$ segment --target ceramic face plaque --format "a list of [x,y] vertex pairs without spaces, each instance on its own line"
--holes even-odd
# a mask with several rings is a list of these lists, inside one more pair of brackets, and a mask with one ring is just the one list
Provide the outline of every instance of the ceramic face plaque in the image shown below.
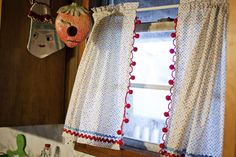
[[29,37],[27,48],[31,54],[39,58],[43,58],[48,56],[56,52],[64,47],[64,45],[62,41],[58,38],[50,11],[49,0],[42,0],[42,2],[35,2],[30,9],[30,11],[28,15],[31,19],[31,23]]
[[64,44],[61,42],[56,33],[54,25],[53,25],[49,23],[44,23],[35,21],[31,21],[31,28],[29,40],[27,47],[30,53],[35,56],[41,58],[43,58],[55,52],[64,47]]

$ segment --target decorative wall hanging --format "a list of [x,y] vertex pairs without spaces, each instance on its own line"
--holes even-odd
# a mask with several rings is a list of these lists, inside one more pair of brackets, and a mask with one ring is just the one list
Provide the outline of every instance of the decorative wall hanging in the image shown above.
[[[160,144],[162,155],[168,156],[203,157],[222,157],[222,152],[224,125],[225,93],[226,58],[226,37],[227,27],[228,5],[227,0],[190,0],[180,0],[176,37],[176,55],[177,59],[175,64],[170,66],[170,69],[176,73],[174,81],[170,83],[174,85],[173,95],[167,95],[166,99],[172,103],[169,106],[170,112],[166,112],[165,115],[167,118],[166,125],[163,129],[163,143]],[[170,53],[175,53],[175,49],[171,49]],[[171,36],[175,38],[175,33]]]
[[128,119],[126,117],[126,109],[130,109],[130,105],[126,98],[134,91],[129,89],[130,85],[130,79],[134,79],[134,76],[131,76],[132,68],[136,63],[132,61],[132,52],[138,50],[133,45],[134,38],[138,38],[138,35],[134,33],[135,25],[140,23],[140,21],[136,19],[136,10],[138,6],[138,3],[125,3],[115,6],[108,6],[96,8],[93,9],[93,16],[95,20],[95,23],[88,41],[80,64],[77,73],[68,110],[65,123],[63,136],[65,137],[66,141],[77,142],[101,147],[105,147],[113,149],[120,149],[120,145],[122,145],[123,127],[124,123],[128,123]]
[[28,42],[27,47],[27,48],[31,54],[39,58],[43,58],[56,52],[64,47],[64,45],[60,40],[57,35],[54,24],[53,23],[53,19],[51,15],[50,8],[50,0],[37,0],[39,1],[34,1],[32,6],[28,15],[31,19],[30,33]]
[[58,11],[58,15],[56,19],[56,29],[59,36],[62,41],[69,47],[71,47],[71,48],[76,46],[84,40],[86,39],[90,31],[91,27],[92,26],[90,17],[87,10],[81,6],[80,7],[77,3],[73,3],[70,5],[61,7]]

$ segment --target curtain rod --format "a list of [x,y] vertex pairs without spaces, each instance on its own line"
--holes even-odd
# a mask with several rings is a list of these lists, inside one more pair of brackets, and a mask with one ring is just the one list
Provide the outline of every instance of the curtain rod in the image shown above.
[[150,11],[158,10],[165,9],[178,8],[179,4],[175,4],[177,5],[170,5],[158,6],[154,7],[140,8],[137,9],[137,12]]

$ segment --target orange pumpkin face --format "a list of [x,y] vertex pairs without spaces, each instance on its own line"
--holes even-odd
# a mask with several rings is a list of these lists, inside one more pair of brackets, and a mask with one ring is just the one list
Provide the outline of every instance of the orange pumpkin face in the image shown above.
[[84,40],[85,40],[89,33],[91,28],[91,22],[90,17],[86,11],[75,3],[72,3],[72,5],[59,9],[55,24],[57,33],[61,40],[69,47],[71,47],[71,48],[76,46]]

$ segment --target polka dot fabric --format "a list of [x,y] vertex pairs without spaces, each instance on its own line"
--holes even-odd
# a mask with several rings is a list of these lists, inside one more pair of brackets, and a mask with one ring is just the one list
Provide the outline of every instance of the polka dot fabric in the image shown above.
[[177,46],[176,52],[177,58],[175,68],[174,94],[172,98],[172,109],[171,109],[169,125],[165,146],[167,153],[165,154],[175,154],[175,156],[198,157],[221,157],[222,153],[224,122],[225,95],[226,47],[226,39],[228,8],[227,0],[182,0],[179,7],[176,42]]
[[131,70],[130,63],[131,65],[131,55],[134,32],[133,32],[135,24],[136,10],[138,6],[138,3],[126,3],[115,6],[108,6],[96,8],[93,9],[94,13],[93,15],[95,23],[88,41],[80,64],[77,73],[67,114],[65,123],[63,136],[67,139],[81,143],[90,145],[115,149],[120,149],[119,141],[123,136],[116,133],[120,128],[123,118],[125,98],[130,77],[129,73]]

